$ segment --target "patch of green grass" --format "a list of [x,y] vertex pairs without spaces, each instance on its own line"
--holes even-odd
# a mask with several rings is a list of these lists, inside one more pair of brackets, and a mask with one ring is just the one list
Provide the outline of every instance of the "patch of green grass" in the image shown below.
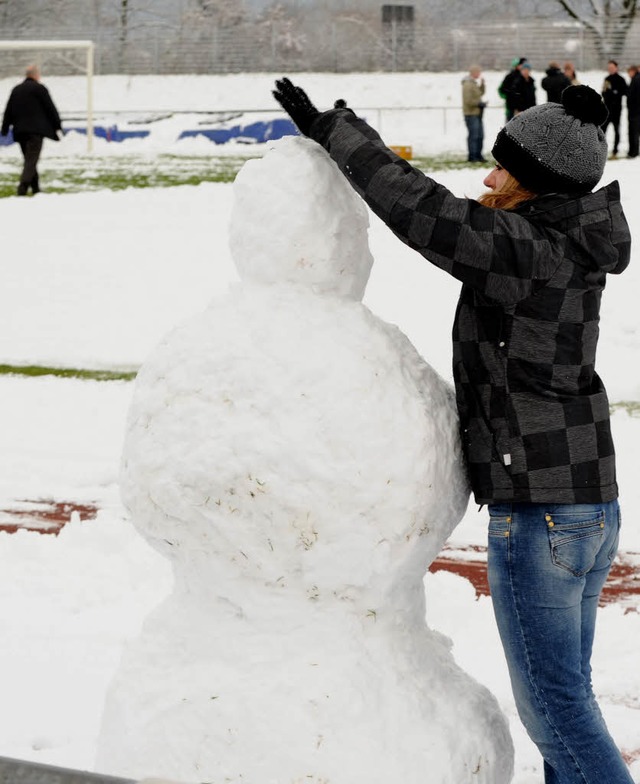
[[610,409],[612,413],[618,410],[625,410],[629,416],[636,417],[640,417],[640,401],[620,401],[610,405]]
[[[255,155],[218,156],[214,155],[186,156],[163,154],[155,156],[136,155],[104,156],[84,154],[72,157],[53,157],[43,160],[40,165],[40,177],[42,190],[49,193],[65,193],[104,190],[120,190],[128,188],[172,187],[182,185],[195,185],[205,182],[232,182],[243,164]],[[14,162],[4,159],[0,168],[0,198],[15,196],[21,161],[16,158]]]
[[53,376],[63,378],[73,378],[85,380],[106,381],[132,381],[137,375],[137,370],[97,370],[70,368],[61,368],[31,365],[20,365],[0,364],[0,375],[17,375],[30,377]]
[[[27,377],[36,377],[51,376],[59,378],[69,378],[96,381],[133,381],[137,375],[137,369],[94,370],[79,368],[61,368],[49,366],[0,364],[0,375],[15,375]],[[610,405],[610,410],[612,414],[619,410],[625,410],[629,416],[640,417],[640,401],[620,401]]]
[[[212,153],[208,155],[189,155],[161,154],[157,155],[127,154],[108,156],[82,154],[74,156],[46,157],[40,163],[40,174],[42,190],[49,193],[70,193],[103,190],[121,190],[127,188],[147,188],[170,187],[182,185],[197,185],[203,182],[231,183],[246,161],[263,154],[263,149],[249,150],[243,155],[218,155],[212,145]],[[485,169],[492,164],[469,164],[463,156],[442,156],[416,157],[410,163],[427,173],[472,167]],[[0,198],[15,196],[22,159],[16,151],[13,156],[0,158]]]

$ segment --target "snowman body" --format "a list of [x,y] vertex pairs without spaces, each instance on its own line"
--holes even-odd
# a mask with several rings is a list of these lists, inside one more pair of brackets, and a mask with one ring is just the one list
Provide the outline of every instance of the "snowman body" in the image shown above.
[[366,239],[367,213],[324,151],[308,140],[287,139],[239,173],[231,230],[232,251],[243,281],[204,312],[168,336],[141,369],[129,417],[122,472],[122,493],[138,531],[173,562],[175,589],[148,618],[139,638],[129,643],[108,694],[99,746],[98,769],[133,778],[156,774],[181,781],[241,784],[466,784],[506,784],[511,778],[512,748],[506,724],[494,698],[455,664],[447,641],[425,623],[424,574],[464,510],[468,499],[451,391],[397,328],[376,318],[360,301],[372,263]]

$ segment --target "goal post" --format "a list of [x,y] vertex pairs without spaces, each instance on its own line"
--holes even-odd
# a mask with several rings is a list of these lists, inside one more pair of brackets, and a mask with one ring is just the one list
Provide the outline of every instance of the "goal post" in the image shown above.
[[86,112],[87,116],[87,149],[90,153],[93,148],[94,127],[93,118],[93,82],[95,49],[94,42],[89,40],[0,40],[0,51],[23,50],[32,50],[36,55],[39,51],[52,50],[84,50],[86,54],[86,62],[84,68],[87,78]]

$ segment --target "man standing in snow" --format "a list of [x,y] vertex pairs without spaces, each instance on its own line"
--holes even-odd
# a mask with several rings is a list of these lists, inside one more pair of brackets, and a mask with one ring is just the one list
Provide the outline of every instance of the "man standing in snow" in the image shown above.
[[628,68],[628,72],[630,79],[627,96],[628,130],[629,143],[628,158],[637,158],[639,153],[640,129],[640,67],[633,65]]
[[519,75],[514,81],[511,88],[511,104],[514,112],[514,116],[536,105],[536,90],[535,81],[531,74],[531,65],[527,62],[520,65]]
[[550,62],[545,76],[542,80],[541,85],[547,94],[547,99],[549,102],[562,103],[561,96],[563,91],[572,83],[569,77],[561,71],[557,62]]
[[604,82],[602,90],[602,96],[608,111],[608,118],[602,126],[603,131],[606,132],[610,123],[614,129],[614,142],[612,154],[613,159],[617,157],[618,150],[620,139],[620,130],[619,130],[621,115],[623,98],[627,93],[627,84],[624,78],[618,71],[618,63],[614,60],[609,60],[607,66],[608,70],[608,74]]
[[520,70],[523,64],[528,61],[524,56],[520,58],[515,58],[512,62],[512,69],[507,73],[499,87],[498,92],[501,98],[505,99],[505,118],[507,122],[513,117],[515,112],[514,99],[514,85],[520,77]]
[[12,125],[14,139],[20,145],[24,159],[24,165],[16,195],[25,196],[30,187],[34,195],[40,191],[37,164],[41,153],[44,137],[58,141],[58,131],[61,131],[61,119],[46,87],[40,83],[40,72],[37,65],[30,65],[26,70],[26,78],[22,83],[13,88],[6,106],[0,133],[5,137]]
[[463,113],[468,132],[468,162],[484,162],[485,158],[481,155],[484,137],[483,124],[483,112],[485,105],[482,99],[485,91],[485,82],[481,75],[480,65],[472,65],[469,70],[469,74],[462,79],[462,91]]

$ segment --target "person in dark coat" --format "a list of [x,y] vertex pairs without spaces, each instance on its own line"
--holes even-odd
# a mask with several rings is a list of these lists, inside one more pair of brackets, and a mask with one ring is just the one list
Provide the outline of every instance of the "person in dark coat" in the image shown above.
[[628,87],[627,96],[628,132],[629,143],[628,158],[637,158],[640,152],[639,148],[640,144],[640,66],[633,65],[628,68],[628,73],[630,80]]
[[514,81],[511,86],[511,104],[516,115],[523,111],[536,105],[536,90],[535,81],[531,74],[531,65],[525,62],[520,66],[519,75]]
[[601,127],[607,113],[599,93],[583,85],[565,89],[562,104],[545,103],[517,114],[500,130],[492,151],[497,165],[483,182],[491,191],[477,200],[461,198],[388,149],[374,129],[348,109],[319,112],[302,89],[285,79],[277,81],[274,95],[302,132],[322,145],[367,204],[403,242],[463,284],[453,327],[453,370],[464,453],[476,502],[489,505],[488,570],[493,603],[520,717],[543,757],[546,784],[634,784],[603,719],[592,690],[590,662],[598,599],[618,546],[620,516],[607,393],[595,369],[600,305],[607,275],[621,273],[629,263],[631,240],[617,181],[594,191],[604,172],[608,147]]
[[607,65],[608,73],[603,83],[602,94],[604,101],[608,111],[608,117],[603,126],[605,134],[610,123],[614,130],[614,141],[612,157],[617,157],[620,139],[620,122],[622,109],[623,99],[627,92],[627,84],[625,79],[618,71],[618,63],[614,60],[609,60]]
[[545,77],[542,79],[541,84],[547,95],[548,102],[562,103],[561,96],[563,91],[572,83],[569,77],[560,70],[559,64],[555,62],[551,62],[547,68]]
[[505,76],[498,89],[499,96],[505,101],[505,118],[507,122],[515,115],[514,94],[513,86],[520,76],[520,70],[523,64],[527,62],[526,58],[515,58],[512,62],[512,68]]
[[40,83],[40,73],[37,65],[32,65],[27,68],[25,81],[13,88],[9,98],[5,110],[1,128],[1,135],[7,135],[12,126],[14,139],[20,145],[24,159],[24,165],[17,191],[17,195],[26,195],[30,187],[34,195],[40,191],[37,165],[45,137],[58,141],[58,131],[61,131],[61,122],[59,114],[46,87]]

